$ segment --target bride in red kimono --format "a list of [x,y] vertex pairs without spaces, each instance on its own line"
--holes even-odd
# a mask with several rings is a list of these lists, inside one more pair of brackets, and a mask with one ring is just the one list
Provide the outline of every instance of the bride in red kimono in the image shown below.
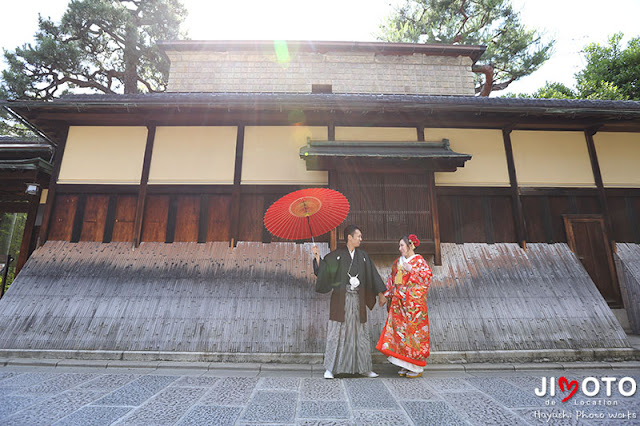
[[399,242],[399,249],[401,256],[393,264],[391,274],[387,281],[387,291],[384,295],[391,299],[387,321],[376,347],[381,352],[387,356],[390,362],[400,367],[399,375],[411,378],[420,377],[430,352],[430,339],[427,304],[427,295],[432,275],[431,269],[421,255],[415,254],[414,250],[420,243],[417,237],[412,234],[402,238]]

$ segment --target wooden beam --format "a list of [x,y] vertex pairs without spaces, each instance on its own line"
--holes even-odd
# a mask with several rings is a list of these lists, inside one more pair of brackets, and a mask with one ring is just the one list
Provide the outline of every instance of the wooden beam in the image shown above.
[[230,238],[230,245],[233,247],[238,242],[239,230],[241,191],[242,165],[243,161],[244,141],[244,137],[245,129],[244,125],[238,125],[237,130],[237,134],[235,158],[234,181],[231,202],[231,216],[229,236]]
[[507,187],[475,187],[471,186],[465,187],[458,187],[436,186],[436,192],[438,196],[507,196],[511,196],[511,188]]
[[544,230],[546,241],[549,244],[556,242],[554,239],[553,227],[551,209],[549,200],[549,196],[543,196],[541,203],[541,214],[543,221]]
[[113,194],[109,196],[106,216],[102,242],[105,243],[109,243],[112,241],[113,231],[115,224],[115,219],[117,204],[117,195]]
[[142,230],[142,226],[149,175],[156,130],[156,124],[147,126],[148,132],[143,163],[143,167],[138,192],[135,216],[133,242],[133,247],[137,248],[141,242]]
[[330,231],[329,238],[329,247],[331,251],[333,251],[337,249],[338,240],[337,235],[337,228],[335,228]]
[[0,201],[0,214],[5,213],[24,213],[28,212],[31,204],[27,202],[9,201],[8,202]]
[[198,226],[198,243],[206,243],[207,239],[209,218],[209,194],[201,194],[200,197],[199,223]]
[[86,208],[87,194],[81,194],[78,196],[78,200],[74,217],[73,225],[72,230],[72,234],[70,242],[76,243],[80,241],[82,230],[84,216],[85,206]]
[[435,178],[433,172],[428,172],[427,176],[428,186],[428,190],[429,208],[431,213],[434,243],[434,264],[438,266],[442,265],[442,260],[440,242],[440,233],[439,214],[437,204],[437,198],[435,188]]
[[178,200],[176,195],[170,195],[169,198],[169,204],[167,221],[165,235],[165,243],[173,243],[175,239],[176,226],[177,218]]
[[615,240],[613,238],[613,229],[609,209],[598,160],[597,154],[593,137],[598,130],[598,127],[592,127],[584,131],[586,141],[594,179],[598,193],[598,197],[603,215],[606,234],[609,238],[609,243],[614,253],[616,250]]
[[527,237],[526,224],[524,217],[524,213],[519,191],[511,141],[510,136],[512,129],[510,128],[503,128],[502,131],[510,183],[514,217],[514,222],[516,226],[516,234],[519,245],[525,250]]
[[29,208],[26,220],[16,267],[15,273],[16,277],[28,259],[31,253],[30,251],[32,238],[39,205],[40,194],[32,197],[29,203]]
[[545,196],[568,197],[580,197],[597,196],[597,188],[557,188],[535,187],[520,187],[519,192],[521,196]]
[[53,207],[55,201],[57,182],[59,176],[63,155],[65,149],[69,127],[66,126],[61,135],[61,139],[55,152],[53,162],[54,168],[49,181],[48,191],[43,218],[42,225],[40,229],[38,240],[36,247],[43,245],[47,241]]
[[124,185],[118,184],[57,184],[57,192],[61,194],[80,194],[82,193],[95,195],[96,194],[137,194],[139,188],[137,184],[133,185],[128,184]]
[[485,239],[488,244],[495,244],[495,234],[493,224],[493,216],[490,198],[485,196],[481,198],[482,205],[483,211],[483,218],[485,235]]

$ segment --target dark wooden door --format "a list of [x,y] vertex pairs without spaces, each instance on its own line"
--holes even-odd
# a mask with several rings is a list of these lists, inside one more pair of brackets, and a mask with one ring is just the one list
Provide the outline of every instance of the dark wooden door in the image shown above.
[[599,215],[565,215],[564,220],[568,243],[571,249],[581,262],[598,289],[611,308],[623,307],[611,249],[605,229],[603,217]]
[[429,195],[429,181],[427,173],[347,173],[332,172],[331,177],[331,187],[343,193],[350,202],[350,212],[344,223],[338,229],[340,237],[345,225],[355,224],[362,228],[364,238],[363,248],[371,253],[396,254],[398,241],[404,234],[415,233],[423,242],[420,253],[434,254],[434,240]]

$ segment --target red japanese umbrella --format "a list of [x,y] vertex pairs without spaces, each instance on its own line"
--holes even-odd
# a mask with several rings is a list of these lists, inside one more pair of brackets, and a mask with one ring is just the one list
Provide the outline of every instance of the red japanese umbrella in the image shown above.
[[344,221],[349,211],[349,202],[340,192],[326,188],[308,188],[289,193],[273,203],[266,212],[264,219],[265,226],[270,233],[283,239],[296,240],[316,237],[332,230]]

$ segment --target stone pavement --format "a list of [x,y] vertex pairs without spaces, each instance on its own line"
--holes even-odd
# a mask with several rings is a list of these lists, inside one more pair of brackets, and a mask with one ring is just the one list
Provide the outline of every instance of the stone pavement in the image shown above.
[[[619,393],[618,380],[630,376],[640,384],[640,362],[607,363],[431,365],[421,379],[398,378],[395,367],[388,365],[376,366],[382,377],[375,379],[350,377],[327,380],[322,378],[322,367],[317,365],[240,364],[9,359],[0,361],[0,424],[6,425],[222,425],[277,424],[306,425],[444,425],[606,424],[619,425],[640,424],[640,390],[626,398]],[[582,393],[582,386],[567,403],[560,400],[569,394],[558,389],[555,396],[536,397],[534,389],[541,387],[542,377],[564,377],[581,385],[586,377],[594,377],[601,386],[600,392],[591,398]],[[601,377],[615,377],[611,396],[607,396]],[[630,391],[630,380],[623,385],[623,392]],[[587,392],[593,389],[594,381],[588,380]]]

